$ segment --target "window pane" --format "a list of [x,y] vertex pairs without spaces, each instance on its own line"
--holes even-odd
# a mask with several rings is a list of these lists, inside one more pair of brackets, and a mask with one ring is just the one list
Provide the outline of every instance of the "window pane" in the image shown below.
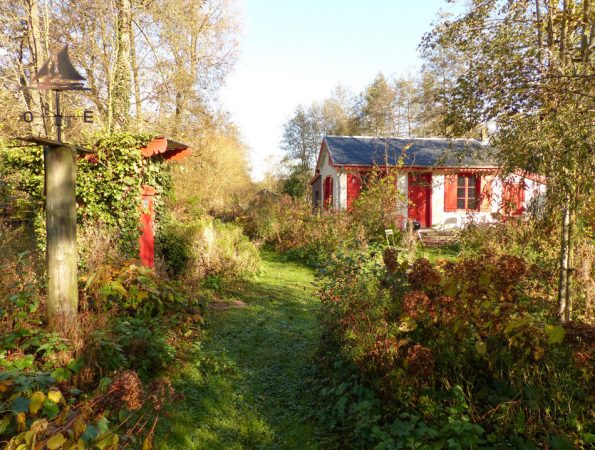
[[476,184],[477,179],[475,175],[472,175],[468,176],[468,185],[471,186],[475,186]]
[[460,175],[458,176],[457,185],[460,186],[465,186],[465,176]]
[[457,197],[462,198],[466,197],[465,196],[465,188],[463,187],[458,187],[457,190]]
[[477,200],[474,198],[470,198],[468,201],[468,209],[476,209],[477,207]]
[[457,209],[465,209],[465,199],[457,199]]

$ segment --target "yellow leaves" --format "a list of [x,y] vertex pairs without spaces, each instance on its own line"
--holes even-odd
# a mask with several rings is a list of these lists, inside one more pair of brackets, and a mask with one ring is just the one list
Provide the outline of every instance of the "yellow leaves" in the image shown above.
[[149,436],[148,436],[143,440],[142,450],[153,450],[154,446],[153,448],[152,438]]
[[545,349],[542,347],[538,345],[533,350],[533,357],[535,361],[542,359],[545,352]]
[[398,327],[399,331],[404,332],[409,332],[413,331],[417,328],[417,324],[416,323],[413,319],[408,316],[401,317],[401,321]]
[[99,436],[95,445],[100,450],[117,449],[119,442],[119,435],[110,432],[105,435],[105,437]]
[[85,442],[81,439],[78,439],[76,443],[71,444],[70,447],[66,447],[69,449],[67,450],[86,450]]
[[36,415],[43,406],[46,397],[44,393],[40,391],[36,391],[38,392],[33,393],[30,399],[29,408],[30,413],[34,415]]
[[21,432],[25,431],[26,427],[26,414],[23,412],[16,414],[16,419],[17,431]]
[[59,403],[65,402],[64,398],[61,392],[61,391],[53,389],[48,392],[47,397],[49,400],[56,404],[61,404]]
[[545,332],[548,337],[548,344],[558,344],[562,342],[565,336],[565,329],[560,326],[552,325],[547,323],[544,328]]
[[475,349],[477,352],[477,353],[481,355],[485,355],[487,352],[487,343],[481,340],[477,340],[475,343]]
[[84,433],[87,426],[86,422],[82,416],[78,416],[73,424],[72,429],[75,439],[77,439]]
[[47,441],[46,445],[48,450],[56,450],[62,448],[67,441],[67,440],[62,433],[57,433],[57,434],[53,436]]
[[11,388],[14,383],[12,380],[3,380],[5,381],[0,381],[0,393],[2,393],[6,392]]

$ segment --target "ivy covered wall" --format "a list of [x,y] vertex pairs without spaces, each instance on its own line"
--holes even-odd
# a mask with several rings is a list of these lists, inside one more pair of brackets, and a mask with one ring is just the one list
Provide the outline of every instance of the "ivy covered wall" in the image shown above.
[[[100,223],[120,232],[122,249],[131,256],[138,256],[138,245],[141,190],[142,185],[149,185],[157,191],[155,198],[155,206],[157,219],[163,214],[163,199],[171,189],[171,178],[169,168],[162,156],[144,158],[139,150],[152,140],[153,135],[145,134],[115,133],[110,135],[98,137],[93,147],[98,153],[77,157],[77,212],[79,225],[90,226]],[[11,190],[20,193],[18,209],[33,216],[40,246],[44,247],[45,237],[44,194],[43,147],[23,147],[21,148],[4,148],[0,153],[0,162],[3,177]]]

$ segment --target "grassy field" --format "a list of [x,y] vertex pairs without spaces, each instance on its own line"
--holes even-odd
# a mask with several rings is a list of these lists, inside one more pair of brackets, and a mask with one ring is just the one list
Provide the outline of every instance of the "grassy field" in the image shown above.
[[287,261],[275,253],[263,251],[262,273],[256,281],[242,282],[225,288],[221,293],[221,302],[231,304],[238,300],[247,303],[246,307],[221,310],[210,309],[206,319],[205,333],[177,378],[177,391],[183,393],[184,399],[173,404],[160,424],[155,443],[157,449],[318,449],[316,422],[313,416],[316,409],[316,399],[313,394],[314,368],[313,358],[318,338],[317,312],[319,304],[314,295],[312,283],[314,277],[311,270],[296,262]]

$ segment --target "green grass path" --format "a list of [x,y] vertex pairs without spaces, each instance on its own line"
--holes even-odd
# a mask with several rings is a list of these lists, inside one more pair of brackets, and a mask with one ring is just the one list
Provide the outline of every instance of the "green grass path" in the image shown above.
[[205,332],[189,363],[181,369],[176,386],[186,398],[170,406],[168,416],[161,421],[155,444],[155,449],[317,449],[317,432],[314,418],[316,398],[311,385],[314,375],[313,357],[318,339],[317,311],[319,304],[315,297],[311,283],[314,277],[311,270],[296,262],[286,261],[274,252],[262,251],[262,273],[256,281],[238,283],[225,289],[221,297],[223,301],[241,300],[249,304],[246,308],[221,311],[210,310],[207,316]]

